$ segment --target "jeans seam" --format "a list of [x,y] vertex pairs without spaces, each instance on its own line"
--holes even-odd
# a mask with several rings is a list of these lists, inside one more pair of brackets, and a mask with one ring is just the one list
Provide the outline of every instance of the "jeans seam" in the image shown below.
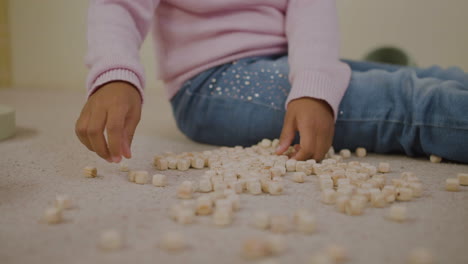
[[412,126],[420,126],[429,127],[442,128],[446,128],[462,130],[468,130],[468,128],[455,126],[454,127],[450,126],[442,126],[429,124],[419,123],[410,123],[404,122],[397,120],[391,120],[371,119],[365,119],[367,120],[359,119],[345,119],[347,120],[342,119],[339,119],[335,122],[369,122],[388,123],[395,123],[403,125]]
[[[229,98],[232,100],[243,102],[248,102],[252,104],[268,108],[275,111],[281,111],[282,109],[283,108],[276,107],[272,107],[269,105],[252,101],[246,101],[239,99],[233,98]],[[193,95],[205,98],[209,98],[210,96],[204,94],[198,93],[194,93],[188,90],[185,90],[185,93],[190,96]],[[223,97],[217,97],[219,98],[225,98]],[[217,98],[216,97],[212,97],[215,98]]]

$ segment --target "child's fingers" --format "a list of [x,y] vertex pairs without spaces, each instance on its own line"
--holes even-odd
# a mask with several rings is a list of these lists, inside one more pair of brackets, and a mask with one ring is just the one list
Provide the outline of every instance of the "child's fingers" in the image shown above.
[[276,150],[276,154],[279,155],[283,154],[287,150],[294,140],[296,131],[294,123],[294,119],[292,118],[287,114],[286,115],[285,120],[283,126],[280,137],[279,142],[279,144]]
[[104,135],[104,130],[106,122],[107,112],[102,110],[100,111],[94,111],[91,113],[91,117],[89,121],[87,132],[88,140],[89,140],[94,151],[102,158],[110,162],[113,162],[110,158],[109,152],[107,146]]
[[299,131],[300,135],[300,147],[299,151],[295,154],[293,158],[297,160],[306,160],[310,158],[314,155],[315,149],[315,134],[313,130],[309,130],[305,131]]
[[90,151],[94,151],[92,148],[91,144],[88,139],[87,133],[89,118],[89,111],[87,111],[83,110],[75,125],[75,132],[77,136],[81,143],[87,147]]
[[122,147],[121,149],[123,137],[124,125],[126,113],[126,109],[119,108],[113,108],[108,112],[107,119],[106,129],[107,133],[108,147],[112,161],[117,163],[121,161]]
[[123,131],[123,133],[121,143],[122,154],[125,158],[129,159],[131,158],[131,154],[127,133],[125,128]]
[[130,111],[129,112],[127,118],[125,122],[125,132],[127,136],[127,142],[128,158],[126,155],[126,159],[131,157],[131,146],[135,132],[137,126],[140,120],[141,114],[141,108],[137,108]]
[[313,158],[318,161],[320,161],[324,158],[330,147],[332,142],[333,128],[321,127],[323,128],[317,128],[317,132],[316,145],[315,152]]

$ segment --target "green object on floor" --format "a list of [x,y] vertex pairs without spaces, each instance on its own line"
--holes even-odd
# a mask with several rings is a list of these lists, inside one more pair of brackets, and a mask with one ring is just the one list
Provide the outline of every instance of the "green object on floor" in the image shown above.
[[15,112],[13,108],[8,107],[4,105],[0,105],[0,140],[7,138],[11,136],[15,133]]
[[365,61],[368,61],[380,63],[390,64],[406,66],[416,66],[416,64],[410,56],[402,49],[396,47],[388,46],[383,46],[385,47],[380,47],[373,50],[368,53],[364,58]]

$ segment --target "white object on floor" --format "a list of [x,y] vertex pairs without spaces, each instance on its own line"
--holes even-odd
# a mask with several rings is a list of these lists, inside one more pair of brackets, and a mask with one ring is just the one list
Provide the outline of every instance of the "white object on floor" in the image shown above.
[[5,106],[6,105],[0,105],[0,140],[5,139],[11,136],[15,133],[15,111],[13,108]]

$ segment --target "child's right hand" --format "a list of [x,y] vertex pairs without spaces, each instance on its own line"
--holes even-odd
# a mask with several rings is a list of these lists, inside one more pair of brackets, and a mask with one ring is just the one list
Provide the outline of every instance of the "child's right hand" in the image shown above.
[[[130,148],[135,130],[139,122],[141,114],[141,98],[139,93],[135,87],[128,83],[120,81],[116,81],[104,85],[91,95],[83,108],[79,118],[76,123],[75,131],[80,141],[90,150],[109,162],[120,162],[123,156],[126,158],[131,158],[131,152]],[[107,143],[104,134],[105,129],[107,133]]]

